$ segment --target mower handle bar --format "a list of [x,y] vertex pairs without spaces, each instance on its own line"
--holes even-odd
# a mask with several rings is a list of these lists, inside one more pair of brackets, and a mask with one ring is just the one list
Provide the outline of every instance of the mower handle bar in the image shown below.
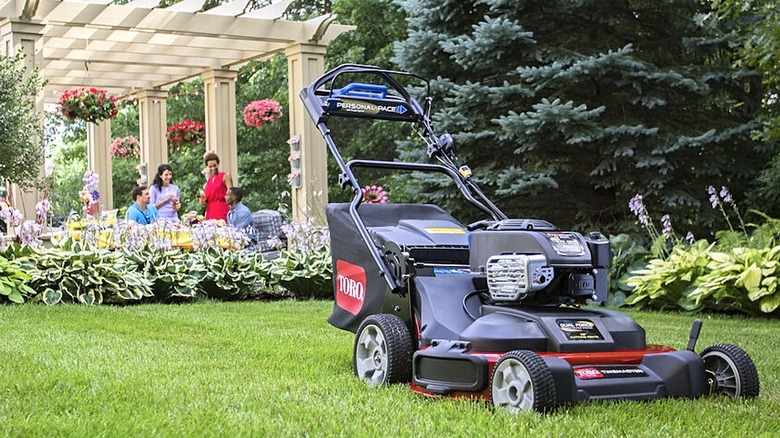
[[[472,195],[471,191],[457,172],[448,167],[436,164],[402,162],[371,160],[361,160],[357,159],[346,162],[346,167],[351,172],[353,168],[393,169],[397,170],[427,172],[437,172],[446,174],[454,181],[461,193],[465,198],[479,209],[490,216],[497,221],[506,218],[498,216],[495,211],[486,206]],[[355,188],[356,192],[357,206],[362,198],[362,193],[358,184]]]

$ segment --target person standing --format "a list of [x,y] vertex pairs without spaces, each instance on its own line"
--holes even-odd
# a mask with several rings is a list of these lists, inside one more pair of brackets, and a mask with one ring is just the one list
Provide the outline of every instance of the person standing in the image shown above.
[[154,205],[150,205],[150,200],[149,189],[145,186],[141,185],[134,188],[131,193],[131,197],[134,201],[127,210],[126,217],[127,220],[136,222],[143,225],[147,225],[158,219],[158,213]]
[[206,221],[210,219],[227,221],[227,214],[230,208],[226,202],[225,197],[227,193],[227,189],[233,186],[232,178],[229,173],[224,172],[220,172],[219,167],[220,160],[216,153],[209,151],[204,156],[204,162],[209,172],[207,181],[204,186],[204,193],[200,200],[206,207],[205,217]]
[[168,164],[161,164],[158,168],[152,185],[149,189],[150,199],[151,204],[157,209],[160,219],[173,222],[180,222],[178,212],[181,207],[180,200],[180,191],[178,187],[172,183],[172,167]]

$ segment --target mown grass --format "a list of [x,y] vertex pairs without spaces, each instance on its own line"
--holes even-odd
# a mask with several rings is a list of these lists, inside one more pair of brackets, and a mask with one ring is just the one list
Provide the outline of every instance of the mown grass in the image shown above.
[[[721,316],[705,317],[698,350],[717,342],[738,343],[753,356],[761,378],[761,396],[751,401],[714,398],[580,404],[548,414],[506,415],[485,403],[447,399],[430,399],[413,394],[404,384],[383,388],[369,388],[353,377],[351,359],[353,334],[330,327],[326,321],[332,302],[294,300],[271,302],[201,302],[183,305],[96,306],[0,305],[0,434],[4,436],[46,437],[203,436],[338,436],[361,437],[400,436],[490,437],[509,436],[676,436],[779,436],[780,421],[778,321]],[[692,316],[632,311],[631,315],[647,329],[648,341],[685,349]]]

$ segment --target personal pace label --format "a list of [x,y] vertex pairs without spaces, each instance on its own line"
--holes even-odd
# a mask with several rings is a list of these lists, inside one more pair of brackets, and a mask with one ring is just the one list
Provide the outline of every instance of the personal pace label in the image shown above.
[[354,315],[358,314],[362,308],[364,302],[366,287],[366,277],[365,270],[360,266],[341,260],[336,260],[336,304],[341,308]]

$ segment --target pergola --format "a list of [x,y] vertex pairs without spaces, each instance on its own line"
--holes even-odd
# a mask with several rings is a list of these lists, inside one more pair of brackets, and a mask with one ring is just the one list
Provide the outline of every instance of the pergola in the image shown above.
[[[24,50],[29,68],[38,68],[48,82],[38,104],[42,111],[44,102],[56,102],[63,91],[83,86],[102,88],[116,96],[138,98],[140,121],[141,163],[147,163],[152,177],[157,164],[167,162],[165,102],[168,88],[179,82],[200,77],[204,80],[206,134],[206,149],[215,151],[221,157],[221,168],[239,178],[237,164],[235,82],[238,68],[252,60],[264,60],[280,53],[287,55],[290,104],[290,135],[300,137],[302,187],[292,189],[294,217],[322,210],[326,201],[326,148],[314,125],[306,120],[305,110],[297,96],[300,90],[323,72],[325,50],[329,42],[352,27],[335,24],[335,15],[327,14],[302,22],[281,19],[293,0],[282,0],[260,9],[249,10],[249,0],[235,0],[204,11],[205,0],[185,0],[165,8],[158,8],[159,0],[135,0],[123,5],[112,4],[112,0],[0,0],[0,53],[8,55]],[[88,125],[88,166],[101,175],[100,188],[104,208],[112,208],[111,163],[108,146],[111,141],[111,120]],[[13,200],[30,218],[38,194],[15,191]]]

